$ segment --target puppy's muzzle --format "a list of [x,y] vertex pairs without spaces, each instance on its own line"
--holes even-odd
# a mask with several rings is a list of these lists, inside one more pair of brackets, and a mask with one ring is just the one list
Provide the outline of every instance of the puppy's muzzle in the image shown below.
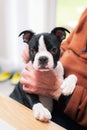
[[41,56],[40,58],[39,56],[38,62],[39,60],[39,64],[41,68],[45,68],[45,67],[48,63],[48,58],[45,56]]

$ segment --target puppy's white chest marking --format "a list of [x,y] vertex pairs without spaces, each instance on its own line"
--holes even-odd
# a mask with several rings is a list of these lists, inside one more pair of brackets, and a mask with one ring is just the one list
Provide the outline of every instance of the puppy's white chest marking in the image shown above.
[[64,69],[60,61],[58,61],[57,64],[56,68],[53,70],[56,76],[63,80],[64,76]]

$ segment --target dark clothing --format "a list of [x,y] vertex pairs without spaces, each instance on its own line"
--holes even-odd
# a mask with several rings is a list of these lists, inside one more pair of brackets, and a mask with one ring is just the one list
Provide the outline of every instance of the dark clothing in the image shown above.
[[59,101],[59,104],[57,102],[53,103],[55,104],[54,107],[52,114],[52,121],[65,128],[68,130],[87,130],[87,128],[83,127],[79,125],[68,117],[68,116],[64,114],[61,108],[59,108],[59,105],[61,105],[62,102],[63,104],[62,100],[60,103]]

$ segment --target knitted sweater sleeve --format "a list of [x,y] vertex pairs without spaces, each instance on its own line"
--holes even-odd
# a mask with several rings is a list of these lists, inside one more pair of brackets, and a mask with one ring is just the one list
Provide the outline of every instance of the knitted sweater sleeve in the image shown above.
[[70,99],[70,100],[67,105],[64,112],[71,118],[79,124],[83,126],[87,127],[87,89],[85,89],[81,86],[76,86],[76,88],[73,94]]
[[81,52],[86,48],[87,34],[87,8],[86,8],[81,16],[77,26],[75,28],[66,40],[62,42],[61,48],[65,51],[60,60],[62,63],[64,67],[65,73],[65,77],[72,73],[76,74],[78,78],[78,82],[75,89],[66,106],[64,111],[68,116],[79,124],[83,126],[87,127],[87,52],[83,53]]

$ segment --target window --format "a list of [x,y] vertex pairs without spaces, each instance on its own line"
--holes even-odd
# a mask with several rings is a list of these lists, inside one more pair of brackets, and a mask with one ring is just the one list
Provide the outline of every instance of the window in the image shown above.
[[71,29],[76,26],[77,23],[79,18],[81,15],[83,11],[86,7],[87,5],[87,1],[85,0],[72,0],[74,1],[70,0],[57,0],[56,15],[56,26],[60,26],[69,27],[67,28]]

